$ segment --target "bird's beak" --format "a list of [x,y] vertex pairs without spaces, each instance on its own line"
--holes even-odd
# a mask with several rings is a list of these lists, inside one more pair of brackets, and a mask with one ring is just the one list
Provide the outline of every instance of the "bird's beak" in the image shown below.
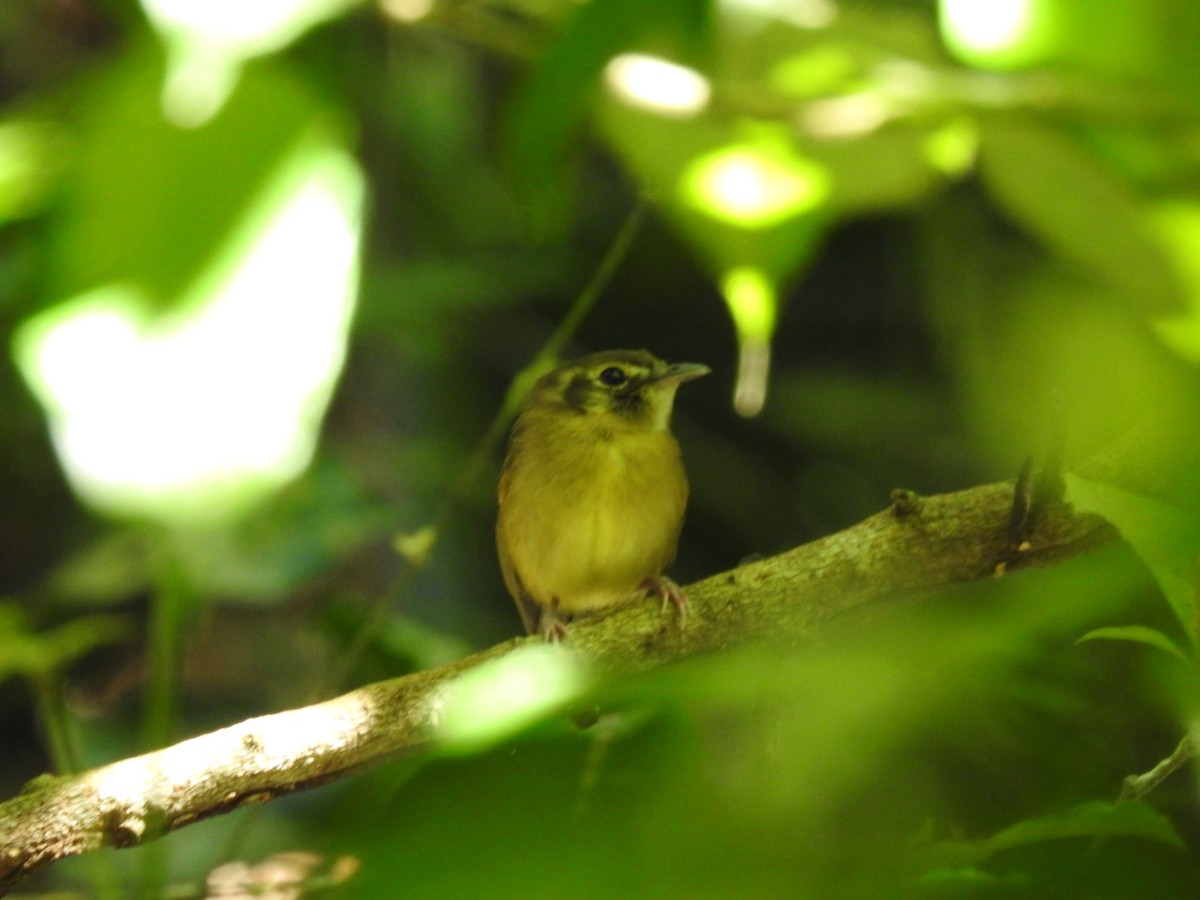
[[675,386],[710,373],[711,369],[704,364],[678,363],[669,366],[663,374],[651,379],[649,383],[656,386],[665,385],[671,385]]

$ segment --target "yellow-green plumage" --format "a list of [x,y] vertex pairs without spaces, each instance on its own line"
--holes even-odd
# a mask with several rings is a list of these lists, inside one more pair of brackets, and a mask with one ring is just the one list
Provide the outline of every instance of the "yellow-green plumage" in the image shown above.
[[643,351],[607,351],[569,363],[543,377],[534,386],[513,429],[499,487],[498,550],[505,581],[529,630],[557,637],[570,617],[629,602],[663,580],[665,592],[679,591],[661,575],[674,558],[689,491],[679,448],[668,427],[674,395],[680,383],[708,372],[706,367],[686,364],[670,366]]

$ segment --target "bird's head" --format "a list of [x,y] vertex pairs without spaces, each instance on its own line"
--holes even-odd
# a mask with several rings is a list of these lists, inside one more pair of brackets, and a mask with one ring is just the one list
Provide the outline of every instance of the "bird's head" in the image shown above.
[[681,383],[708,374],[710,369],[705,365],[687,363],[669,364],[644,351],[617,350],[594,353],[565,364],[539,379],[531,393],[529,403],[540,406],[555,407],[577,415],[603,417],[606,425],[623,430],[627,429],[660,431],[668,428],[675,392]]

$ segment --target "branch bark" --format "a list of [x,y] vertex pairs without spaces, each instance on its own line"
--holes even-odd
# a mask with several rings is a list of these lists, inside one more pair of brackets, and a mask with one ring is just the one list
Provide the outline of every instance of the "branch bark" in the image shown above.
[[[18,796],[0,805],[0,895],[28,874],[59,859],[104,848],[134,846],[207,817],[326,783],[396,756],[420,752],[442,742],[481,740],[472,720],[477,709],[492,713],[505,704],[509,722],[566,706],[590,684],[613,673],[626,674],[770,634],[786,633],[802,640],[847,617],[869,618],[905,599],[934,596],[952,586],[1002,575],[1013,568],[1050,565],[1120,539],[1115,529],[1104,520],[1053,501],[1032,520],[1024,509],[1020,534],[1014,534],[1014,485],[994,484],[930,498],[897,491],[890,508],[846,530],[767,559],[722,573],[688,587],[692,611],[683,623],[648,601],[573,624],[563,645],[549,647],[536,638],[517,638],[441,667],[366,686],[319,704],[255,718],[155,751],[72,776],[35,778]],[[552,668],[517,689],[495,677],[498,666],[529,663]]]

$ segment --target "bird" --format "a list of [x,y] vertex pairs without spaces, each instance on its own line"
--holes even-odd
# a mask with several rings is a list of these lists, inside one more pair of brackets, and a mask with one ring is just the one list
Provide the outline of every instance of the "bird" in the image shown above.
[[711,372],[708,366],[691,363],[668,364],[645,350],[609,350],[588,355],[562,365],[535,381],[512,428],[498,486],[497,547],[504,580],[528,633],[560,641],[571,619],[626,604],[653,592],[676,606],[682,618],[688,611],[686,595],[663,571],[674,561],[689,491],[679,444],[669,429],[675,394],[681,384]]

